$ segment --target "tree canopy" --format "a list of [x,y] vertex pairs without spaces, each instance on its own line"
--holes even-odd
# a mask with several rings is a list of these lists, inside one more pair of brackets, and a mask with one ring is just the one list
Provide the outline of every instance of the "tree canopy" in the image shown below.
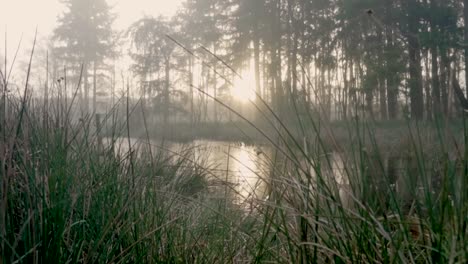
[[54,38],[56,41],[56,48],[60,57],[72,63],[87,63],[93,61],[101,61],[113,55],[114,36],[112,30],[112,24],[114,19],[111,13],[110,8],[105,0],[63,0],[62,3],[66,6],[66,10],[58,21],[59,25],[54,31]]

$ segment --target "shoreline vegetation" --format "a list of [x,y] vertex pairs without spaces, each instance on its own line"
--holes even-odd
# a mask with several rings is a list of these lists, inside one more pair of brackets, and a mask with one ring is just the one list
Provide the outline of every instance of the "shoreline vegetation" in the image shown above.
[[[211,122],[191,125],[187,123],[172,123],[167,125],[159,124],[153,125],[148,128],[148,134],[140,129],[131,129],[132,137],[157,141],[166,140],[181,143],[189,143],[195,140],[207,140],[211,141],[240,142],[250,145],[263,144],[269,144],[268,140],[258,130],[267,135],[269,139],[277,140],[278,136],[269,126],[260,124],[254,127],[244,122]],[[432,121],[416,122],[400,120],[396,121],[358,121],[366,133],[373,133],[363,142],[368,148],[374,139],[378,148],[388,153],[396,153],[409,151],[411,140],[411,130],[418,131],[426,142],[436,142],[440,136],[444,137],[444,141],[451,142],[450,146],[453,151],[460,151],[463,147],[463,119],[455,119],[448,121],[438,122]],[[298,123],[287,125],[293,135],[294,140],[300,142],[302,146],[312,144],[319,138],[324,141],[329,151],[341,151],[341,146],[349,147],[352,143],[356,120],[352,121],[333,121],[321,126],[320,133],[315,132],[312,127],[305,128],[307,133],[301,133]],[[435,145],[428,145],[426,151],[433,151],[429,148]],[[143,127],[143,125],[136,125],[132,124],[131,127]],[[111,134],[104,129],[104,135]],[[123,131],[120,135],[125,136]]]
[[[24,98],[16,103],[10,102],[2,125],[1,215],[1,255],[3,263],[48,263],[52,262],[111,263],[219,263],[236,262],[319,263],[379,263],[402,262],[425,263],[464,263],[467,259],[467,183],[468,169],[466,140],[468,132],[462,121],[443,128],[435,124],[415,125],[403,122],[370,126],[364,121],[336,123],[322,129],[334,131],[334,135],[348,132],[332,139],[342,148],[339,154],[343,162],[344,182],[325,173],[334,161],[328,158],[330,140],[320,134],[306,151],[284,124],[275,142],[267,142],[275,151],[275,159],[270,161],[271,173],[267,180],[271,190],[266,200],[253,199],[250,211],[233,203],[228,196],[233,187],[219,179],[216,183],[209,182],[210,165],[201,160],[193,161],[195,149],[189,145],[180,153],[151,150],[132,145],[127,137],[136,133],[127,122],[108,123],[111,141],[122,144],[96,145],[102,135],[96,130],[93,115],[75,122],[64,112],[46,113],[38,111]],[[383,153],[389,150],[377,143],[381,137],[400,153],[399,144],[412,156],[410,163],[402,163],[400,183],[395,184],[384,165]],[[222,195],[208,191],[215,184],[226,190]],[[213,133],[214,127],[204,124],[198,133]],[[402,198],[397,188],[404,188],[410,194]],[[408,133],[405,142],[398,133]],[[388,137],[400,141],[396,145]],[[174,132],[186,129],[175,127]],[[234,129],[228,126],[220,129]]]
[[[468,26],[468,12],[462,17],[453,1],[430,1],[425,11],[445,10],[440,17],[420,12],[422,1],[378,2],[375,9],[361,9],[341,1],[289,1],[239,1],[237,8],[229,1],[188,1],[185,16],[174,19],[144,17],[131,26],[124,35],[132,48],[129,53],[134,62],[127,76],[108,69],[107,60],[117,64],[111,9],[104,0],[82,1],[66,0],[67,7],[54,34],[55,53],[53,69],[49,67],[49,53],[45,51],[45,63],[34,65],[35,39],[23,85],[9,83],[12,66],[8,57],[0,74],[0,263],[376,263],[468,263],[468,117],[466,96],[459,84],[463,64],[468,65],[468,53],[461,43],[462,19]],[[229,171],[210,163],[190,141],[195,138],[236,141],[269,146],[272,155],[265,158],[266,172],[250,171],[268,186],[268,196],[250,198],[248,207],[237,203],[232,198],[240,193],[228,179]],[[255,83],[257,105],[236,111],[236,105],[246,105],[252,94],[231,93],[233,83],[248,60],[253,62],[250,81]],[[145,146],[158,139],[188,142],[180,151]],[[222,120],[228,117],[233,123],[170,124],[171,120]],[[110,90],[112,105],[98,103],[98,86]],[[368,121],[374,114],[384,119],[409,118],[399,121]],[[46,68],[45,83],[36,72],[37,82],[33,84],[32,71],[42,72]],[[345,121],[334,122],[323,121],[333,113]],[[431,34],[447,40],[434,42]],[[132,138],[141,138],[142,144],[134,144]],[[233,159],[228,147],[227,162]],[[44,93],[38,97],[33,87]],[[358,117],[345,119],[353,112]]]

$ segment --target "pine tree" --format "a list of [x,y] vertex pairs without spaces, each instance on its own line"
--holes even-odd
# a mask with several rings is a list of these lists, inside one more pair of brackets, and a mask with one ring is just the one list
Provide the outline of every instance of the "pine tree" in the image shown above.
[[105,60],[113,56],[114,36],[112,29],[112,24],[114,19],[109,6],[105,0],[62,0],[62,3],[66,6],[66,10],[58,20],[59,25],[54,31],[53,38],[55,42],[54,52],[57,59],[61,60],[67,68],[74,70],[75,74],[78,75],[83,65],[83,75],[81,76],[85,95],[84,101],[85,105],[84,108],[87,113],[89,106],[89,71],[93,71],[93,92],[94,96],[93,105],[93,110],[96,110],[96,71]]
[[[184,68],[185,65],[179,65],[177,60],[180,56],[176,44],[172,39],[178,39],[177,32],[173,29],[178,27],[175,21],[168,20],[163,17],[154,18],[150,17],[146,17],[134,23],[130,28],[128,32],[132,45],[131,52],[131,56],[134,62],[132,69],[135,74],[139,76],[144,100],[154,94],[153,100],[155,109],[162,114],[164,124],[168,123],[169,113],[187,112],[180,103],[186,101],[186,94],[182,91],[174,87],[176,71],[179,67]],[[180,98],[178,103],[175,98]]]

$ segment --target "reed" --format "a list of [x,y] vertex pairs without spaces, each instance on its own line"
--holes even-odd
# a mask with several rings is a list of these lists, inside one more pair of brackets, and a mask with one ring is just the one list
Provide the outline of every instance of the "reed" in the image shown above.
[[[462,129],[453,133],[439,121],[434,123],[432,133],[421,130],[421,125],[407,120],[407,137],[402,144],[406,146],[397,182],[391,171],[375,123],[355,118],[340,124],[344,140],[338,140],[329,121],[320,115],[319,109],[309,109],[306,116],[296,113],[296,123],[287,123],[261,100],[255,102],[271,127],[266,131],[255,122],[244,119],[255,133],[262,135],[275,152],[269,161],[271,170],[268,180],[271,192],[266,200],[256,201],[253,210],[247,211],[230,202],[229,197],[219,197],[210,191],[210,165],[201,160],[194,160],[196,149],[189,147],[176,154],[162,147],[151,147],[149,128],[145,125],[145,140],[140,144],[134,144],[129,122],[135,109],[128,98],[122,98],[119,103],[125,105],[125,122],[118,123],[114,111],[103,117],[107,133],[102,140],[102,128],[96,127],[93,114],[74,118],[75,101],[46,99],[53,105],[46,108],[29,96],[26,84],[22,98],[6,97],[2,114],[0,198],[0,215],[1,263],[236,263],[244,262],[311,263],[466,263],[468,259],[467,201],[468,157],[466,117]],[[304,103],[297,98],[290,98],[297,107]],[[458,133],[464,134],[464,139],[452,137]],[[79,83],[69,85],[78,89]]]

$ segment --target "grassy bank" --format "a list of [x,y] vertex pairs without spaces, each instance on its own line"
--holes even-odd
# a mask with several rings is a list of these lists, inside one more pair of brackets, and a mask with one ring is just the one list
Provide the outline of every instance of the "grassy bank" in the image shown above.
[[[344,149],[350,149],[356,140],[356,119],[346,121],[334,121],[324,124],[306,124],[301,128],[299,122],[293,122],[285,125],[292,135],[282,135],[276,131],[268,124],[255,122],[255,127],[248,123],[240,121],[234,122],[222,122],[218,123],[210,122],[191,125],[187,123],[172,123],[167,125],[159,124],[149,125],[146,129],[144,124],[136,125],[132,124],[131,135],[138,138],[159,140],[163,139],[178,142],[184,142],[188,143],[194,140],[203,140],[237,142],[243,142],[247,144],[266,144],[270,143],[264,134],[269,138],[276,141],[281,137],[288,141],[295,140],[303,144],[305,138],[309,144],[316,144],[317,140],[322,141],[329,151],[340,151]],[[438,151],[441,141],[449,143],[451,150],[457,145],[463,144],[463,119],[436,122],[432,121],[425,121],[418,124],[403,120],[391,121],[358,121],[363,126],[367,126],[365,133],[369,134],[370,129],[372,136],[365,135],[363,144],[368,148],[372,148],[373,139],[380,149],[396,154],[411,151],[411,135],[409,126],[422,137],[422,141],[432,143],[429,145],[425,144],[425,151]],[[124,126],[117,134],[109,130],[104,134],[125,136],[126,131]]]
[[247,232],[242,230],[244,220],[241,212],[223,199],[211,196],[208,190],[209,183],[205,176],[211,172],[200,166],[204,160],[192,161],[192,150],[188,149],[181,153],[154,152],[131,146],[113,144],[99,145],[90,120],[82,120],[81,125],[71,124],[66,119],[58,120],[51,116],[45,122],[42,116],[36,116],[33,111],[23,110],[12,113],[14,117],[24,116],[23,121],[19,123],[13,118],[7,121],[6,140],[2,141],[1,214],[1,263],[101,263],[208,262],[227,262],[235,258],[244,259],[245,255],[235,256],[248,245],[253,246]]
[[[67,111],[45,112],[35,109],[24,99],[9,101],[7,112],[2,113],[0,215],[1,263],[231,263],[235,262],[318,263],[466,263],[468,259],[468,214],[467,191],[468,165],[466,141],[467,129],[461,126],[399,124],[386,127],[356,120],[338,124],[312,123],[304,132],[316,136],[308,138],[309,144],[304,144],[292,129],[278,120],[279,131],[269,130],[263,141],[274,149],[269,180],[270,194],[266,200],[254,202],[250,211],[233,204],[227,193],[212,192],[208,178],[210,165],[201,160],[193,160],[193,148],[177,153],[134,146],[121,139],[132,129],[125,124],[110,123],[110,143],[102,144],[91,117],[72,122]],[[402,141],[408,162],[402,164],[398,182],[386,168],[383,154],[388,146],[395,146],[392,140]],[[341,181],[330,171],[336,161],[329,158],[330,148],[339,148]],[[252,132],[261,134],[263,127],[251,128]],[[212,133],[209,125],[198,133]],[[229,135],[223,128],[218,127],[220,135]],[[406,134],[402,138],[396,131]],[[403,197],[401,188],[407,189]]]

